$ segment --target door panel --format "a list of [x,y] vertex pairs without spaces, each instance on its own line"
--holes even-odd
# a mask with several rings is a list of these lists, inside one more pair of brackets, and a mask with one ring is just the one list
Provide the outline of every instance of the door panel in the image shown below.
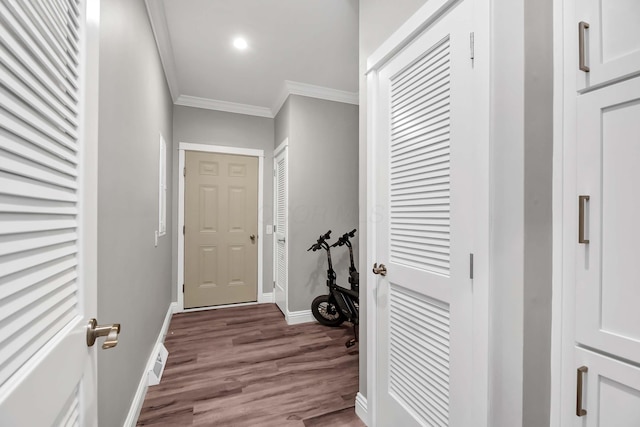
[[214,186],[204,186],[200,186],[200,202],[199,207],[201,211],[200,214],[200,232],[210,232],[214,233],[218,231],[218,226],[219,220],[218,216],[219,208],[219,203],[218,188]]
[[258,176],[258,159],[253,157],[186,151],[185,202],[185,308],[219,305],[253,301],[257,301],[257,260]]
[[[95,347],[87,348],[86,331],[89,318],[96,315],[97,215],[97,60],[99,1],[68,0],[64,1],[21,2],[0,1],[0,137],[0,426],[97,425]],[[50,14],[50,9],[59,12],[54,16]],[[64,38],[57,32],[62,27]]]
[[472,116],[471,86],[472,64],[469,55],[469,43],[471,8],[468,1],[457,4],[379,71],[376,104],[376,175],[375,189],[376,203],[386,213],[376,228],[376,260],[387,265],[388,275],[380,278],[377,285],[378,351],[378,424],[384,426],[459,426],[472,425],[465,408],[470,400],[471,362],[471,281],[469,277],[469,255],[472,251],[472,206],[474,173],[472,132],[466,124]]
[[587,412],[581,417],[575,417],[575,426],[588,427],[605,427],[609,426],[624,427],[637,427],[640,423],[640,368],[622,362],[581,348],[576,348],[576,367],[584,366],[589,370],[583,374],[583,393],[581,402],[583,407]]
[[288,198],[287,192],[288,188],[287,173],[288,149],[285,144],[284,148],[277,153],[274,160],[274,167],[275,177],[274,182],[275,228],[274,236],[275,254],[274,283],[274,298],[277,305],[285,315],[287,312],[287,268],[288,256],[287,233],[287,220]]
[[637,162],[640,158],[640,77],[578,97],[578,190],[580,195],[589,195],[589,200],[585,202],[585,234],[589,244],[577,244],[576,338],[578,342],[625,358],[640,364],[640,312],[637,308],[637,279],[640,275],[640,265],[637,258],[637,243],[640,239],[640,229],[636,226],[640,211],[640,200],[636,196],[640,173]]
[[590,1],[576,1],[578,20],[586,22],[590,25],[585,34],[587,54],[587,64],[591,70],[587,73],[579,71],[578,79],[579,89],[599,85],[621,79],[628,76],[640,73],[640,27],[638,23],[640,16],[640,3],[636,0],[588,0]]

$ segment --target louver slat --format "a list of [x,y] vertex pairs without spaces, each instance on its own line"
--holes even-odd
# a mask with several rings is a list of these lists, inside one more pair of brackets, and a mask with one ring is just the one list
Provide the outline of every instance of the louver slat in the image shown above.
[[[450,150],[449,131],[450,113],[449,109],[450,85],[449,40],[445,39],[425,55],[392,78],[391,87],[390,205],[390,250],[392,262],[446,276],[450,273],[449,241],[450,237]],[[411,231],[409,235],[420,238],[407,239],[407,231]]]
[[389,321],[390,325],[389,338],[389,391],[410,410],[425,425],[447,427],[449,418],[449,350],[450,346],[449,313],[448,305],[414,293],[392,284],[389,295]]
[[[78,100],[79,29],[78,6],[75,1],[49,0],[0,0],[0,189],[0,386],[4,383],[78,314],[78,158],[79,133]],[[78,425],[78,402],[70,405],[59,425]]]
[[[286,199],[287,195],[286,180],[286,173],[287,169],[286,160],[287,158],[286,153],[277,161],[277,191],[276,228],[278,236],[284,236],[286,232]],[[287,279],[287,270],[286,241],[277,240],[277,276],[278,284],[284,287]]]
[[59,420],[53,425],[63,427],[75,427],[79,426],[80,416],[80,402],[77,389],[76,390],[62,412]]

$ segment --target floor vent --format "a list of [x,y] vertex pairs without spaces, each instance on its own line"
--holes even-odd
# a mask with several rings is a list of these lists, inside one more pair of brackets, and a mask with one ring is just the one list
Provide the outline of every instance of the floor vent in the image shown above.
[[148,385],[151,386],[159,384],[165,367],[168,356],[168,352],[164,345],[160,344],[157,353],[155,360],[149,371],[148,380]]

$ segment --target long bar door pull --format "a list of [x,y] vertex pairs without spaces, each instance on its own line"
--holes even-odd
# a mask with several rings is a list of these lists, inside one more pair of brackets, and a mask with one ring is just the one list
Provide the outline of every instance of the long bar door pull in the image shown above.
[[579,206],[578,237],[578,243],[583,244],[588,244],[590,239],[585,239],[585,203],[590,200],[590,196],[586,195],[579,195]]
[[579,24],[579,70],[586,72],[590,72],[590,68],[586,65],[585,38],[585,33],[588,28],[589,30],[589,23],[582,21]]
[[576,415],[579,417],[585,416],[587,414],[587,410],[583,408],[582,404],[583,398],[583,380],[584,374],[588,373],[588,368],[586,365],[581,367],[577,368],[577,390],[576,411]]

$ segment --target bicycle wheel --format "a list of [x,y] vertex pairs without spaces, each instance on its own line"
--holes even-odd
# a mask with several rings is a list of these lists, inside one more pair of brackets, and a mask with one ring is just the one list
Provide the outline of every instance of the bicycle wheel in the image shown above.
[[336,327],[342,324],[346,320],[334,302],[329,300],[329,295],[321,295],[314,299],[311,305],[312,312],[316,320],[323,325],[332,327]]

